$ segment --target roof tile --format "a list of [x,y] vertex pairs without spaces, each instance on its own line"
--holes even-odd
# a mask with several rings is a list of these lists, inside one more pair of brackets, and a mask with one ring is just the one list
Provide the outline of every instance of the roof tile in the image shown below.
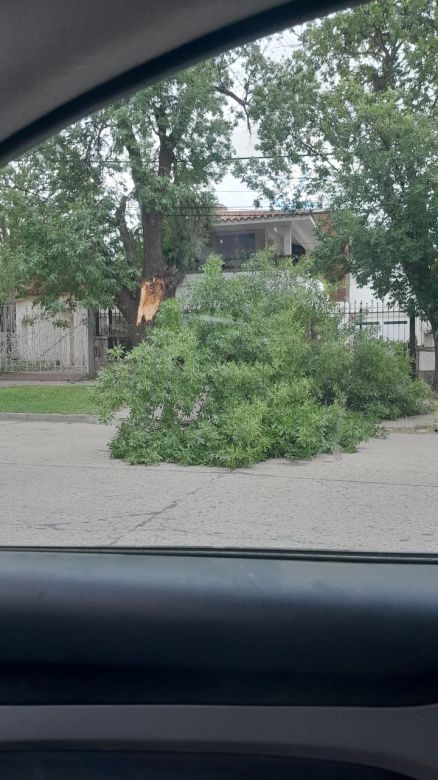
[[250,222],[267,220],[271,219],[297,216],[310,215],[325,213],[324,210],[302,209],[293,211],[281,210],[264,210],[260,209],[231,211],[227,209],[219,209],[217,215],[217,221],[220,223],[226,223],[247,221]]

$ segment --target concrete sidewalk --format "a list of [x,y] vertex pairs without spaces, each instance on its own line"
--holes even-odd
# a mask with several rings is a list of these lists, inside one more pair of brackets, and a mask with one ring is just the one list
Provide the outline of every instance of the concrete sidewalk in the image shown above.
[[385,429],[391,432],[398,432],[415,431],[419,432],[432,430],[436,429],[438,422],[438,416],[435,412],[422,415],[416,415],[408,417],[403,417],[395,420],[385,421],[381,424]]
[[0,372],[0,387],[6,386],[25,385],[58,385],[72,383],[88,383],[93,380],[89,380],[86,373],[82,370],[68,369],[56,370],[36,372]]
[[96,425],[40,422],[0,422],[0,494],[1,498],[0,545],[108,545],[145,546],[149,545],[339,549],[387,551],[438,551],[438,434],[431,432],[392,433],[388,438],[372,440],[361,447],[359,453],[322,456],[307,462],[268,461],[249,469],[234,470],[176,466],[168,464],[154,467],[131,466],[108,458],[107,442],[115,429]]
[[4,378],[4,376],[0,378],[0,389],[6,387],[14,387],[18,386],[22,387],[43,386],[51,386],[80,385],[92,385],[96,384],[96,380],[82,379],[70,379],[58,380],[53,379],[45,380]]
[[95,416],[91,415],[76,413],[71,414],[55,413],[43,413],[21,412],[0,412],[0,421],[31,422],[45,422],[54,423],[58,422],[63,424],[68,423],[81,423],[98,424],[98,420]]

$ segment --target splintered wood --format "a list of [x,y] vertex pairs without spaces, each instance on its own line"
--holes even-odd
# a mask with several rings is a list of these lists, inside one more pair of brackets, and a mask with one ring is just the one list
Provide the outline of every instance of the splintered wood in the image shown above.
[[141,290],[140,299],[137,312],[137,319],[136,324],[140,325],[144,322],[151,322],[155,316],[164,297],[165,291],[165,283],[163,278],[159,277],[154,277],[149,281],[142,280],[141,285]]

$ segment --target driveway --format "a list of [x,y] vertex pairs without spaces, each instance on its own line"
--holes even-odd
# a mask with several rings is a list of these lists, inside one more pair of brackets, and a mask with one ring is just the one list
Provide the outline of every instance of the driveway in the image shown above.
[[106,445],[113,432],[112,428],[83,423],[0,421],[0,545],[102,545],[143,546],[151,545],[310,548],[388,551],[438,551],[438,433],[392,432],[388,438],[373,440],[363,445],[358,453],[322,456],[307,462],[268,461],[249,469],[229,470],[198,467],[181,467],[169,464],[152,467],[132,466],[109,458]]

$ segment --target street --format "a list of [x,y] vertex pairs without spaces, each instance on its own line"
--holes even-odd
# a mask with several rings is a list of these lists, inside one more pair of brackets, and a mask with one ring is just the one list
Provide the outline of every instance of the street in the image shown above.
[[338,549],[380,551],[438,551],[438,435],[432,431],[393,432],[385,439],[375,439],[363,445],[358,453],[321,456],[306,462],[267,461],[249,469],[229,470],[200,467],[184,467],[168,464],[153,467],[133,466],[109,458],[107,443],[114,429],[93,423],[0,421],[0,484],[1,506],[0,537],[1,545],[106,546],[188,546]]

